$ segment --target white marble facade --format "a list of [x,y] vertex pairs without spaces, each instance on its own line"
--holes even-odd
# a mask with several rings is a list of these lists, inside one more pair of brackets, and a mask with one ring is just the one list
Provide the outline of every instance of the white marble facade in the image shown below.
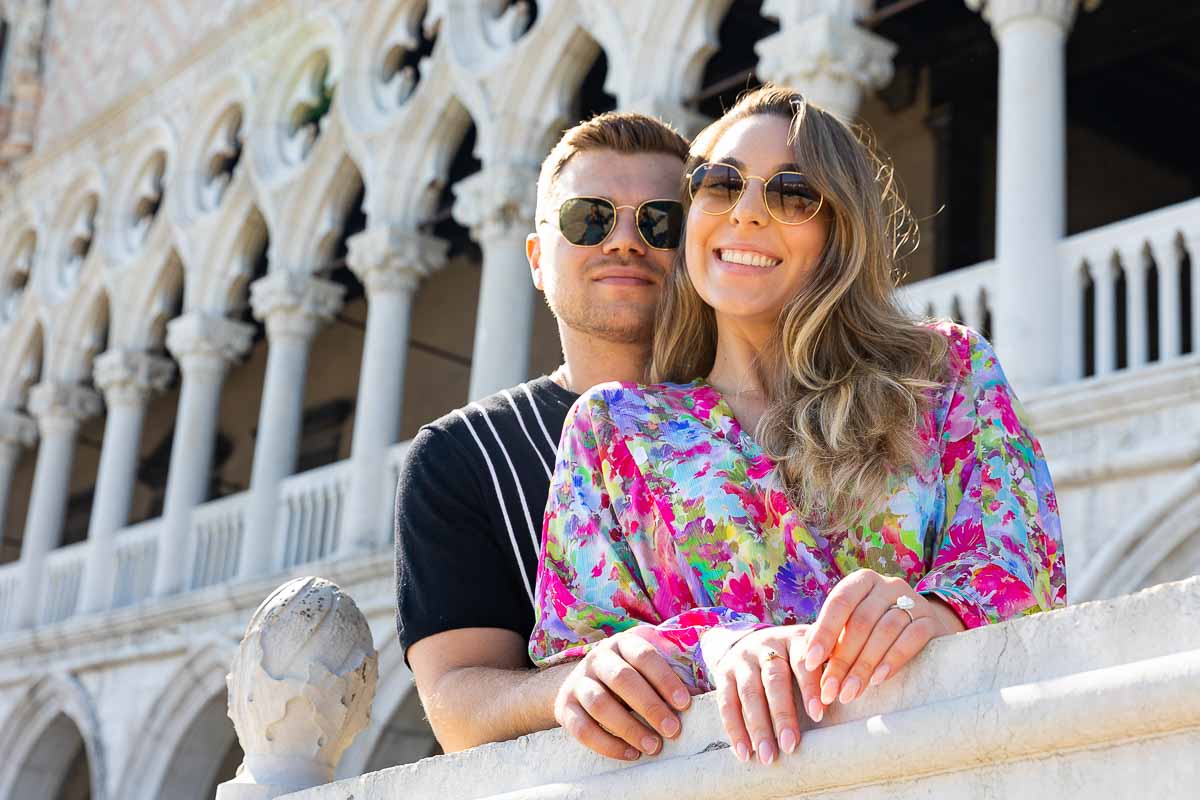
[[[608,61],[605,89],[621,108],[654,112],[691,134],[705,121],[691,102],[733,0],[538,0],[535,6],[492,0],[177,0],[152,4],[67,0],[46,6],[34,0],[0,0],[0,15],[10,22],[2,103],[0,210],[0,526],[22,455],[34,459],[20,555],[0,572],[0,800],[202,798],[240,755],[225,709],[225,676],[251,612],[285,578],[314,573],[338,582],[362,607],[379,655],[379,685],[369,726],[341,758],[341,778],[428,755],[432,746],[394,638],[389,521],[396,466],[403,452],[398,399],[411,395],[415,297],[458,264],[430,228],[456,152],[470,129],[480,169],[451,185],[453,219],[469,232],[481,252],[467,394],[474,398],[528,377],[538,312],[521,241],[531,228],[536,168],[559,130],[572,122],[572,98],[601,51]],[[1128,325],[1129,367],[1117,370],[1111,267],[1137,271],[1152,258],[1161,276],[1198,269],[1200,199],[1067,238],[1064,219],[1065,43],[1082,5],[1075,0],[967,0],[988,21],[1000,54],[996,259],[905,287],[912,307],[981,324],[985,308],[1010,378],[1023,394],[1050,459],[1066,529],[1073,600],[1103,598],[1200,573],[1200,357],[1181,350],[1178,281],[1160,279],[1160,357],[1150,363],[1142,325]],[[846,117],[891,78],[896,46],[856,24],[875,4],[858,0],[765,1],[780,30],[756,44],[760,77],[796,84]],[[348,207],[361,194],[367,225],[347,243],[346,265],[361,285],[366,307],[349,458],[297,474],[297,447],[315,340],[345,311],[344,287],[327,274]],[[265,333],[247,488],[207,503],[224,393],[255,346],[255,319]],[[136,449],[152,404],[170,385],[179,395],[160,515],[130,526]],[[104,419],[87,541],[59,547],[80,429]],[[1082,379],[1080,317],[1082,275],[1092,278],[1097,342],[1094,377]],[[1191,331],[1200,331],[1200,305],[1193,298]],[[27,58],[46,47],[43,71]]]

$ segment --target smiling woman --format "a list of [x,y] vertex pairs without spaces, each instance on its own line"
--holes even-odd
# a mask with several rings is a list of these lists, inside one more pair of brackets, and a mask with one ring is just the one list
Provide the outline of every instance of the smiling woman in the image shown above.
[[[1065,574],[1057,506],[1043,454],[987,340],[961,325],[912,319],[898,305],[893,284],[898,253],[912,232],[889,169],[845,124],[790,89],[767,87],[749,94],[694,140],[687,165],[686,225],[675,268],[666,275],[652,358],[655,385],[603,384],[584,394],[567,417],[547,508],[531,654],[543,667],[578,658],[581,676],[630,640],[642,647],[641,677],[665,698],[676,681],[693,693],[715,690],[734,755],[768,763],[799,744],[796,684],[802,709],[817,721],[832,702],[848,703],[896,673],[934,637],[1065,605]],[[558,701],[635,748],[628,757],[657,752],[654,734],[621,709],[597,701],[587,682],[568,679]]]

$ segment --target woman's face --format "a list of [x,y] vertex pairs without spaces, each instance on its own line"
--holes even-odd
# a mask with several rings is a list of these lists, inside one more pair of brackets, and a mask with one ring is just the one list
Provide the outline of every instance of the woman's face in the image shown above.
[[733,165],[748,179],[745,191],[731,210],[718,216],[705,213],[693,202],[687,218],[685,259],[689,277],[702,299],[715,310],[717,320],[737,321],[751,325],[774,326],[785,304],[801,291],[818,260],[828,236],[829,218],[825,207],[810,221],[797,225],[785,225],[771,216],[764,202],[763,181],[749,176],[767,179],[779,171],[804,172],[804,165],[794,164],[794,152],[787,142],[790,122],[777,116],[757,115],[737,121],[717,140],[708,161]]

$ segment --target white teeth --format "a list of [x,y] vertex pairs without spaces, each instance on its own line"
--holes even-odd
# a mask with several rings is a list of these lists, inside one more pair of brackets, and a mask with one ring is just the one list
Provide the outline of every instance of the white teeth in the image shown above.
[[780,260],[771,258],[760,254],[746,251],[730,250],[720,250],[718,254],[721,259],[727,262],[756,267],[766,268],[775,266],[780,263]]

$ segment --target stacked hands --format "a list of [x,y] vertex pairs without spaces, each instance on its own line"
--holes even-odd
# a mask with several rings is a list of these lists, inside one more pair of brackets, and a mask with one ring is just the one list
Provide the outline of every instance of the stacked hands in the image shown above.
[[[780,752],[792,753],[800,742],[799,707],[816,723],[835,700],[847,705],[859,697],[868,686],[877,686],[897,673],[933,638],[966,629],[956,613],[945,603],[915,593],[906,581],[863,569],[841,580],[827,597],[814,624],[767,627],[746,634],[718,655],[705,651],[721,717],[733,754],[746,763],[754,752],[763,764],[771,764]],[[659,752],[662,737],[675,738],[682,728],[676,713],[690,706],[689,692],[663,656],[634,627],[598,643],[573,669],[557,695],[554,713],[559,724],[588,748],[608,757],[630,760]],[[796,704],[794,686],[799,685],[801,705]]]

